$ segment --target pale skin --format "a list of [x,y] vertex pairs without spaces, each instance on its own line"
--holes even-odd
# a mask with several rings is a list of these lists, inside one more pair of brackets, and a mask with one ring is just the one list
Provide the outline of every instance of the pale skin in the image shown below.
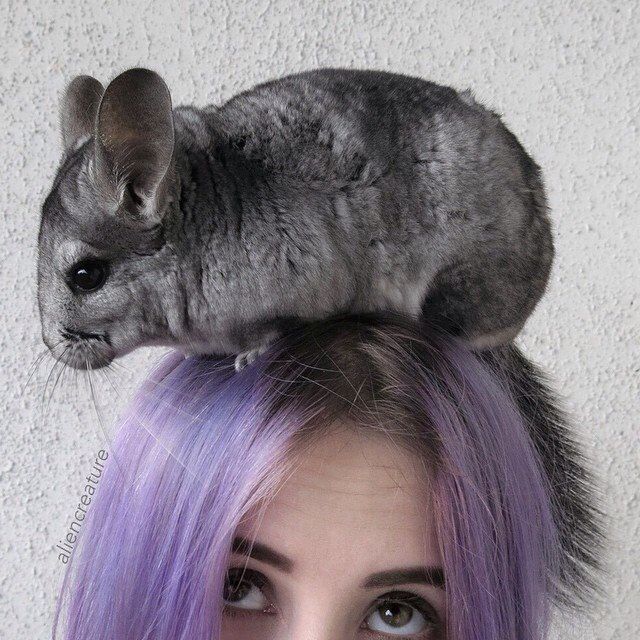
[[[358,433],[339,425],[337,429],[323,436],[299,459],[299,464],[261,511],[255,510],[238,526],[225,597],[222,640],[434,640],[442,638],[445,618],[445,595],[442,572],[442,559],[435,530],[427,473],[418,458],[400,448],[384,435]],[[255,541],[251,558],[244,541]]]

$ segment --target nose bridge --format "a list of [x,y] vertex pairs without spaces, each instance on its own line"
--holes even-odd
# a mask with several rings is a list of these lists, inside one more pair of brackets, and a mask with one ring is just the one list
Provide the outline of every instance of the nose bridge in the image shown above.
[[[290,612],[285,634],[286,640],[357,640],[357,621],[351,621],[352,614],[344,604],[344,599],[336,589],[329,582],[325,582],[321,585],[317,584],[303,594],[299,594],[295,606],[295,610]],[[351,629],[351,624],[355,624],[356,628]]]
[[41,336],[44,343],[51,349],[61,338],[59,331],[60,327],[58,327],[49,306],[45,305],[41,305],[39,315]]
[[40,315],[41,334],[44,342],[49,348],[53,348],[57,344],[66,339],[65,334],[65,322],[67,319],[64,315],[64,309],[57,309],[51,305],[44,308]]
[[37,300],[43,339],[46,343],[60,340],[60,331],[63,327],[64,322],[68,320],[71,305],[64,287],[67,285],[62,284],[52,277],[48,277],[39,281],[37,291]]
[[355,640],[355,636],[351,636],[345,635],[345,632],[337,629],[327,619],[327,615],[320,618],[312,617],[306,614],[303,614],[296,618],[294,623],[286,630],[286,640]]
[[56,341],[54,336],[48,327],[46,321],[41,321],[41,337],[43,342],[49,349],[53,349],[55,345]]

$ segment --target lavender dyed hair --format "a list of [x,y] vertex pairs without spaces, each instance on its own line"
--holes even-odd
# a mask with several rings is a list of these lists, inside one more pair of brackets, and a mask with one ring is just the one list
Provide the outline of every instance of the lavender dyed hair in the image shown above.
[[[522,407],[497,367],[432,327],[389,313],[342,316],[289,331],[249,366],[236,374],[232,357],[184,357],[174,352],[165,357],[140,389],[126,411],[112,447],[112,455],[92,503],[64,581],[54,625],[66,640],[211,640],[219,637],[223,586],[235,530],[241,518],[256,505],[266,502],[287,472],[298,448],[342,417],[360,428],[382,431],[423,458],[433,472],[434,512],[446,579],[447,639],[452,640],[538,640],[546,636],[553,601],[567,596],[562,586],[595,562],[579,537],[595,524],[585,492],[576,483],[566,495],[557,495]],[[578,510],[580,525],[565,519],[569,500]],[[563,460],[569,476],[582,470],[578,462]]]

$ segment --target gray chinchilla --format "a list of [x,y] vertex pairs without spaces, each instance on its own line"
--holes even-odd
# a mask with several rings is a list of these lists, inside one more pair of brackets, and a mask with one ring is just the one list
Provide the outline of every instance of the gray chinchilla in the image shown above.
[[44,340],[56,358],[76,368],[98,368],[142,345],[168,345],[193,353],[235,354],[236,369],[248,363],[291,323],[320,319],[339,313],[390,309],[432,319],[479,350],[507,344],[517,335],[545,290],[554,254],[545,194],[539,168],[495,113],[479,105],[470,94],[413,77],[375,70],[316,69],[265,82],[240,93],[221,106],[173,106],[167,85],[155,71],[136,67],[117,76],[106,88],[91,76],[79,75],[68,84],[61,103],[60,118],[64,151],[52,188],[43,204],[39,235],[38,296]]

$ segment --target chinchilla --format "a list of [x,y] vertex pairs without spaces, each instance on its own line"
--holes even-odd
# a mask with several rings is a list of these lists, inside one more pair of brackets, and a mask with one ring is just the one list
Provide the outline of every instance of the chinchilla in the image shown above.
[[545,290],[554,254],[551,227],[540,169],[496,113],[480,105],[470,93],[404,75],[374,70],[316,69],[270,80],[244,91],[219,106],[173,106],[168,86],[155,71],[136,67],[120,74],[104,89],[99,81],[87,75],[76,76],[65,89],[59,112],[64,151],[52,187],[43,203],[38,242],[38,297],[44,341],[57,359],[77,368],[99,368],[142,345],[174,346],[187,354],[233,354],[238,369],[254,359],[285,327],[342,313],[390,309],[433,320],[478,350],[509,344],[519,332]]

